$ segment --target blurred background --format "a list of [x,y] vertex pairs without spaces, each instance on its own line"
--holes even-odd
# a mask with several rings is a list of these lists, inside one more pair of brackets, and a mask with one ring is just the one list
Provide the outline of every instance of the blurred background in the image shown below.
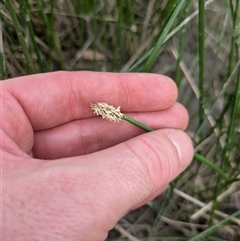
[[0,71],[2,80],[23,75],[61,70],[75,71],[82,70],[120,72],[149,72],[167,75],[174,79],[179,89],[179,101],[189,110],[190,122],[187,132],[192,138],[196,152],[193,163],[182,175],[172,182],[168,190],[152,202],[122,218],[116,226],[109,234],[108,240],[159,240],[163,241],[200,240],[240,240],[240,133],[240,0],[162,0],[78,0],[5,0],[1,3],[0,14]]

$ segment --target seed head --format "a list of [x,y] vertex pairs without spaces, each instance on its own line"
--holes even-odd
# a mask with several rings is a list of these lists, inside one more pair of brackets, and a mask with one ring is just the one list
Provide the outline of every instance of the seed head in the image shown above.
[[94,112],[94,114],[99,115],[101,115],[103,119],[107,119],[108,120],[117,122],[121,120],[124,116],[124,114],[120,112],[120,107],[119,105],[116,109],[115,107],[104,102],[100,102],[95,104],[92,103],[90,104],[91,108]]

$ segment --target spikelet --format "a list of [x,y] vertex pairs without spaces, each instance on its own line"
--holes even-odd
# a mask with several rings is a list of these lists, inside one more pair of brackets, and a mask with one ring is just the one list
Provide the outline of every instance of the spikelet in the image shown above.
[[95,104],[92,103],[90,104],[91,108],[94,112],[94,114],[99,115],[101,115],[103,119],[106,119],[111,121],[118,122],[123,119],[124,115],[120,110],[120,106],[119,105],[116,109],[115,107],[104,102],[100,102]]

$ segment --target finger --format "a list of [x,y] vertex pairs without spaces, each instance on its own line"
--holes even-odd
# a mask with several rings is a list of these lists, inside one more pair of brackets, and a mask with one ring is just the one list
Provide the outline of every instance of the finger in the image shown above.
[[139,111],[154,111],[168,108],[174,103],[177,97],[177,89],[175,83],[167,77],[153,74],[132,74],[128,73],[124,74],[89,72],[56,72],[51,73],[26,76],[11,80],[6,81],[3,85],[8,89],[21,105],[35,130],[40,130],[50,128],[74,120],[93,116],[93,112],[89,107],[91,102],[95,103],[101,101],[107,102],[112,105],[121,106],[122,110],[126,112]]
[[[149,200],[149,197],[153,197],[162,192],[170,181],[171,181],[185,169],[190,162],[193,156],[193,147],[190,139],[184,132],[165,129],[147,133],[108,149],[95,153],[80,157],[69,158],[60,160],[56,162],[49,162],[48,166],[53,166],[57,165],[57,170],[60,170],[60,175],[57,181],[63,190],[67,193],[70,191],[75,192],[71,196],[77,204],[95,197],[95,205],[104,211],[103,206],[110,211],[110,217],[116,221],[133,208]],[[83,196],[80,187],[88,186],[89,196]],[[68,192],[67,186],[70,188]]]
[[[110,122],[101,118],[96,117],[94,118],[84,119],[67,123],[67,124],[56,127],[49,130],[35,132],[35,135],[33,151],[35,157],[45,159],[53,159],[74,156],[87,154],[101,150],[110,147],[134,137],[145,132],[139,128],[134,126],[127,122],[123,121],[118,123]],[[173,106],[165,110],[156,112],[138,113],[131,113],[130,115],[134,118],[150,126],[154,129],[169,128],[180,129],[184,130],[186,128],[188,121],[188,115],[186,110],[180,103],[175,103]]]

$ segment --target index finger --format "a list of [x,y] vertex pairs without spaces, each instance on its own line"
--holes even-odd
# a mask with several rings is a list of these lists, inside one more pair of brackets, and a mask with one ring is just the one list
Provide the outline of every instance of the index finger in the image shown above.
[[154,111],[168,108],[173,105],[177,97],[177,89],[175,84],[169,77],[154,74],[136,73],[111,73],[89,72],[85,71],[79,72],[66,72],[59,72],[40,74],[21,77],[7,81],[4,84],[21,105],[35,130],[39,130],[49,128],[74,120],[82,118],[88,118],[94,115],[90,107],[90,103],[101,102],[106,102],[115,106],[121,106],[122,112],[129,112]]

